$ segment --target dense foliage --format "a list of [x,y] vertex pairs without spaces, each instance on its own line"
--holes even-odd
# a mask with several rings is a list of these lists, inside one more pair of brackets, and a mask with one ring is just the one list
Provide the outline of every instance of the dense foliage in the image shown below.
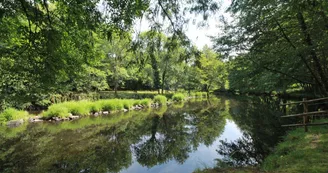
[[228,11],[234,16],[234,22],[228,23],[224,26],[224,33],[214,39],[217,50],[221,51],[238,53],[236,57],[231,59],[229,78],[231,88],[236,89],[242,92],[268,92],[277,91],[284,92],[290,89],[300,88],[304,91],[320,95],[327,95],[328,84],[327,79],[328,60],[327,53],[328,15],[327,11],[328,5],[327,1],[323,0],[293,0],[289,1],[271,0],[264,1],[260,0],[234,0],[231,5]]
[[[163,94],[163,90],[176,90],[180,89],[195,90],[202,90],[201,76],[194,75],[197,71],[196,66],[200,53],[190,42],[183,32],[183,26],[190,20],[185,17],[186,13],[201,13],[205,19],[219,8],[215,1],[198,1],[194,0],[181,2],[169,0],[152,1],[146,0],[125,1],[117,0],[112,1],[86,0],[73,1],[55,0],[32,1],[26,0],[0,0],[0,7],[0,89],[1,109],[11,106],[18,108],[25,108],[31,106],[49,104],[50,96],[56,94],[66,95],[72,92],[88,92],[125,89],[136,90],[157,90]],[[133,32],[134,23],[143,18],[148,18],[152,30],[142,33]]]

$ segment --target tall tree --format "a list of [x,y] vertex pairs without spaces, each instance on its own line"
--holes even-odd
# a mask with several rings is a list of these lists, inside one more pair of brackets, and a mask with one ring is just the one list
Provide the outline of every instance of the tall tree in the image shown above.
[[234,0],[229,10],[233,14],[236,19],[232,24],[225,26],[225,34],[215,38],[217,50],[238,52],[242,54],[239,61],[244,61],[247,66],[250,73],[246,76],[255,81],[264,77],[271,80],[270,87],[277,89],[277,86],[281,88],[282,84],[290,87],[294,84],[298,84],[313,91],[317,91],[322,95],[328,95],[327,90],[327,59],[327,37],[328,32],[327,27],[327,19],[328,15],[326,11],[328,5],[326,1],[320,0],[309,1],[305,0],[280,1],[274,0],[265,1],[255,0],[242,0],[240,1]]

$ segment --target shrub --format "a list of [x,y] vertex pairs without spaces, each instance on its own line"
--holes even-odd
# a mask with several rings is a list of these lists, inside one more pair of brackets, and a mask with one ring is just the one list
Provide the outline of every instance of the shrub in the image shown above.
[[180,102],[184,100],[185,99],[185,95],[181,93],[176,93],[178,94],[174,94],[172,97],[172,100],[175,101]]
[[152,103],[151,99],[144,99],[140,101],[140,104],[147,107],[151,107],[151,101]]
[[156,95],[154,98],[154,102],[159,104],[162,105],[166,105],[167,99],[165,96],[161,95]]
[[7,108],[9,109],[5,109],[0,115],[0,122],[4,122],[13,120],[24,119],[28,117],[28,112],[25,111],[21,111],[13,108]]
[[69,110],[65,107],[63,103],[59,104],[57,104],[51,105],[48,109],[48,110],[43,113],[43,116],[47,118],[56,117],[62,117],[60,118],[68,117],[69,115]]

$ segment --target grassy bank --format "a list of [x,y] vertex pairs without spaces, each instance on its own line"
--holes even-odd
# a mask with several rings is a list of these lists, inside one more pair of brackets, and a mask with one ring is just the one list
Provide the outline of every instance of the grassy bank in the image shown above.
[[309,127],[309,132],[305,133],[303,128],[298,128],[289,132],[285,138],[283,142],[278,145],[273,153],[267,157],[261,167],[263,171],[272,172],[280,172],[297,173],[301,172],[314,173],[327,173],[328,171],[328,125],[323,126]]
[[[41,113],[41,119],[53,119],[54,117],[59,118],[55,120],[63,120],[77,116],[81,117],[90,115],[94,115],[107,114],[121,111],[138,110],[146,108],[166,105],[170,102],[179,102],[183,101],[187,98],[202,98],[206,97],[206,93],[198,92],[191,94],[194,96],[189,97],[184,93],[179,93],[173,94],[170,101],[165,95],[156,95],[152,98],[136,99],[104,99],[93,101],[94,100],[71,101],[53,104],[49,106],[47,110]],[[0,124],[2,124],[14,120],[25,120],[32,116],[25,111],[17,110],[13,108],[9,108],[0,114]]]
[[258,168],[223,168],[225,169],[216,168],[201,170],[196,170],[195,173],[219,173],[223,172],[230,173],[258,173],[256,172],[270,173],[328,173],[328,125],[324,126],[319,126],[309,127],[309,132],[304,132],[304,128],[300,127],[290,131],[288,133],[284,138],[283,142],[279,143],[276,147],[272,154],[270,154]]

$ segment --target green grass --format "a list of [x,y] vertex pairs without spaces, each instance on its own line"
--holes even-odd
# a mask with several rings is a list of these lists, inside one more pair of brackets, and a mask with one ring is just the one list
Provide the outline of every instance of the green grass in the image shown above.
[[156,95],[154,98],[154,102],[159,104],[160,105],[166,105],[167,101],[167,98],[165,96],[161,95]]
[[43,113],[43,117],[45,118],[58,117],[64,118],[69,116],[69,111],[64,105],[64,103],[58,103],[60,104],[55,104],[48,107],[48,110]]
[[143,106],[147,107],[151,107],[152,100],[150,99],[146,99],[148,98],[140,100],[140,104]]
[[[223,172],[230,173],[256,173],[260,172],[265,173],[328,173],[328,125],[322,126],[313,126],[309,127],[309,132],[304,132],[304,127],[297,128],[288,132],[283,141],[277,145],[275,149],[264,161],[258,168],[244,167],[246,168],[216,168],[200,170],[194,171],[197,173],[219,173]],[[327,118],[326,120],[321,120],[318,122],[328,122]]]
[[71,101],[69,102],[65,102],[63,103],[63,107],[66,107],[68,110],[68,112],[74,115],[87,116],[91,111],[90,104],[92,103],[88,101]]
[[298,128],[289,132],[282,143],[278,144],[278,145],[273,153],[267,157],[262,165],[262,169],[265,171],[274,172],[286,172],[290,173],[305,172],[328,173],[328,125],[323,126],[309,127],[309,132],[305,133],[303,128]]
[[131,109],[132,107],[133,105],[134,107],[134,100],[130,99],[126,99],[122,100],[122,102],[124,109]]
[[[167,97],[164,95],[156,95],[153,99],[147,98],[141,100],[139,99],[109,99],[94,101],[89,101],[85,100],[79,101],[71,101],[54,104],[48,107],[48,109],[41,114],[45,118],[57,117],[64,118],[68,118],[70,114],[74,115],[85,116],[90,115],[88,114],[103,111],[112,111],[110,112],[119,111],[125,109],[130,109],[134,106],[138,105],[142,105],[145,107],[150,107],[153,102],[157,103],[160,105],[166,105],[167,101]],[[13,119],[20,119],[20,117],[28,117],[28,113],[25,111],[21,111],[10,108],[0,114],[0,122],[4,122],[9,121]],[[182,93],[177,93],[172,96],[172,100],[175,101],[180,102],[184,100],[186,95]],[[197,95],[203,95],[202,91],[194,94]],[[154,94],[154,92],[144,93],[145,94]]]
[[91,102],[89,103],[88,104],[89,110],[94,113],[94,112],[98,112],[102,110],[102,105],[97,102]]
[[13,120],[24,119],[28,118],[28,112],[19,110],[12,108],[7,108],[9,109],[5,109],[0,115],[0,123],[2,123]]
[[172,97],[172,100],[178,102],[180,102],[184,100],[185,99],[185,95],[181,93],[176,93],[178,94],[174,94]]

